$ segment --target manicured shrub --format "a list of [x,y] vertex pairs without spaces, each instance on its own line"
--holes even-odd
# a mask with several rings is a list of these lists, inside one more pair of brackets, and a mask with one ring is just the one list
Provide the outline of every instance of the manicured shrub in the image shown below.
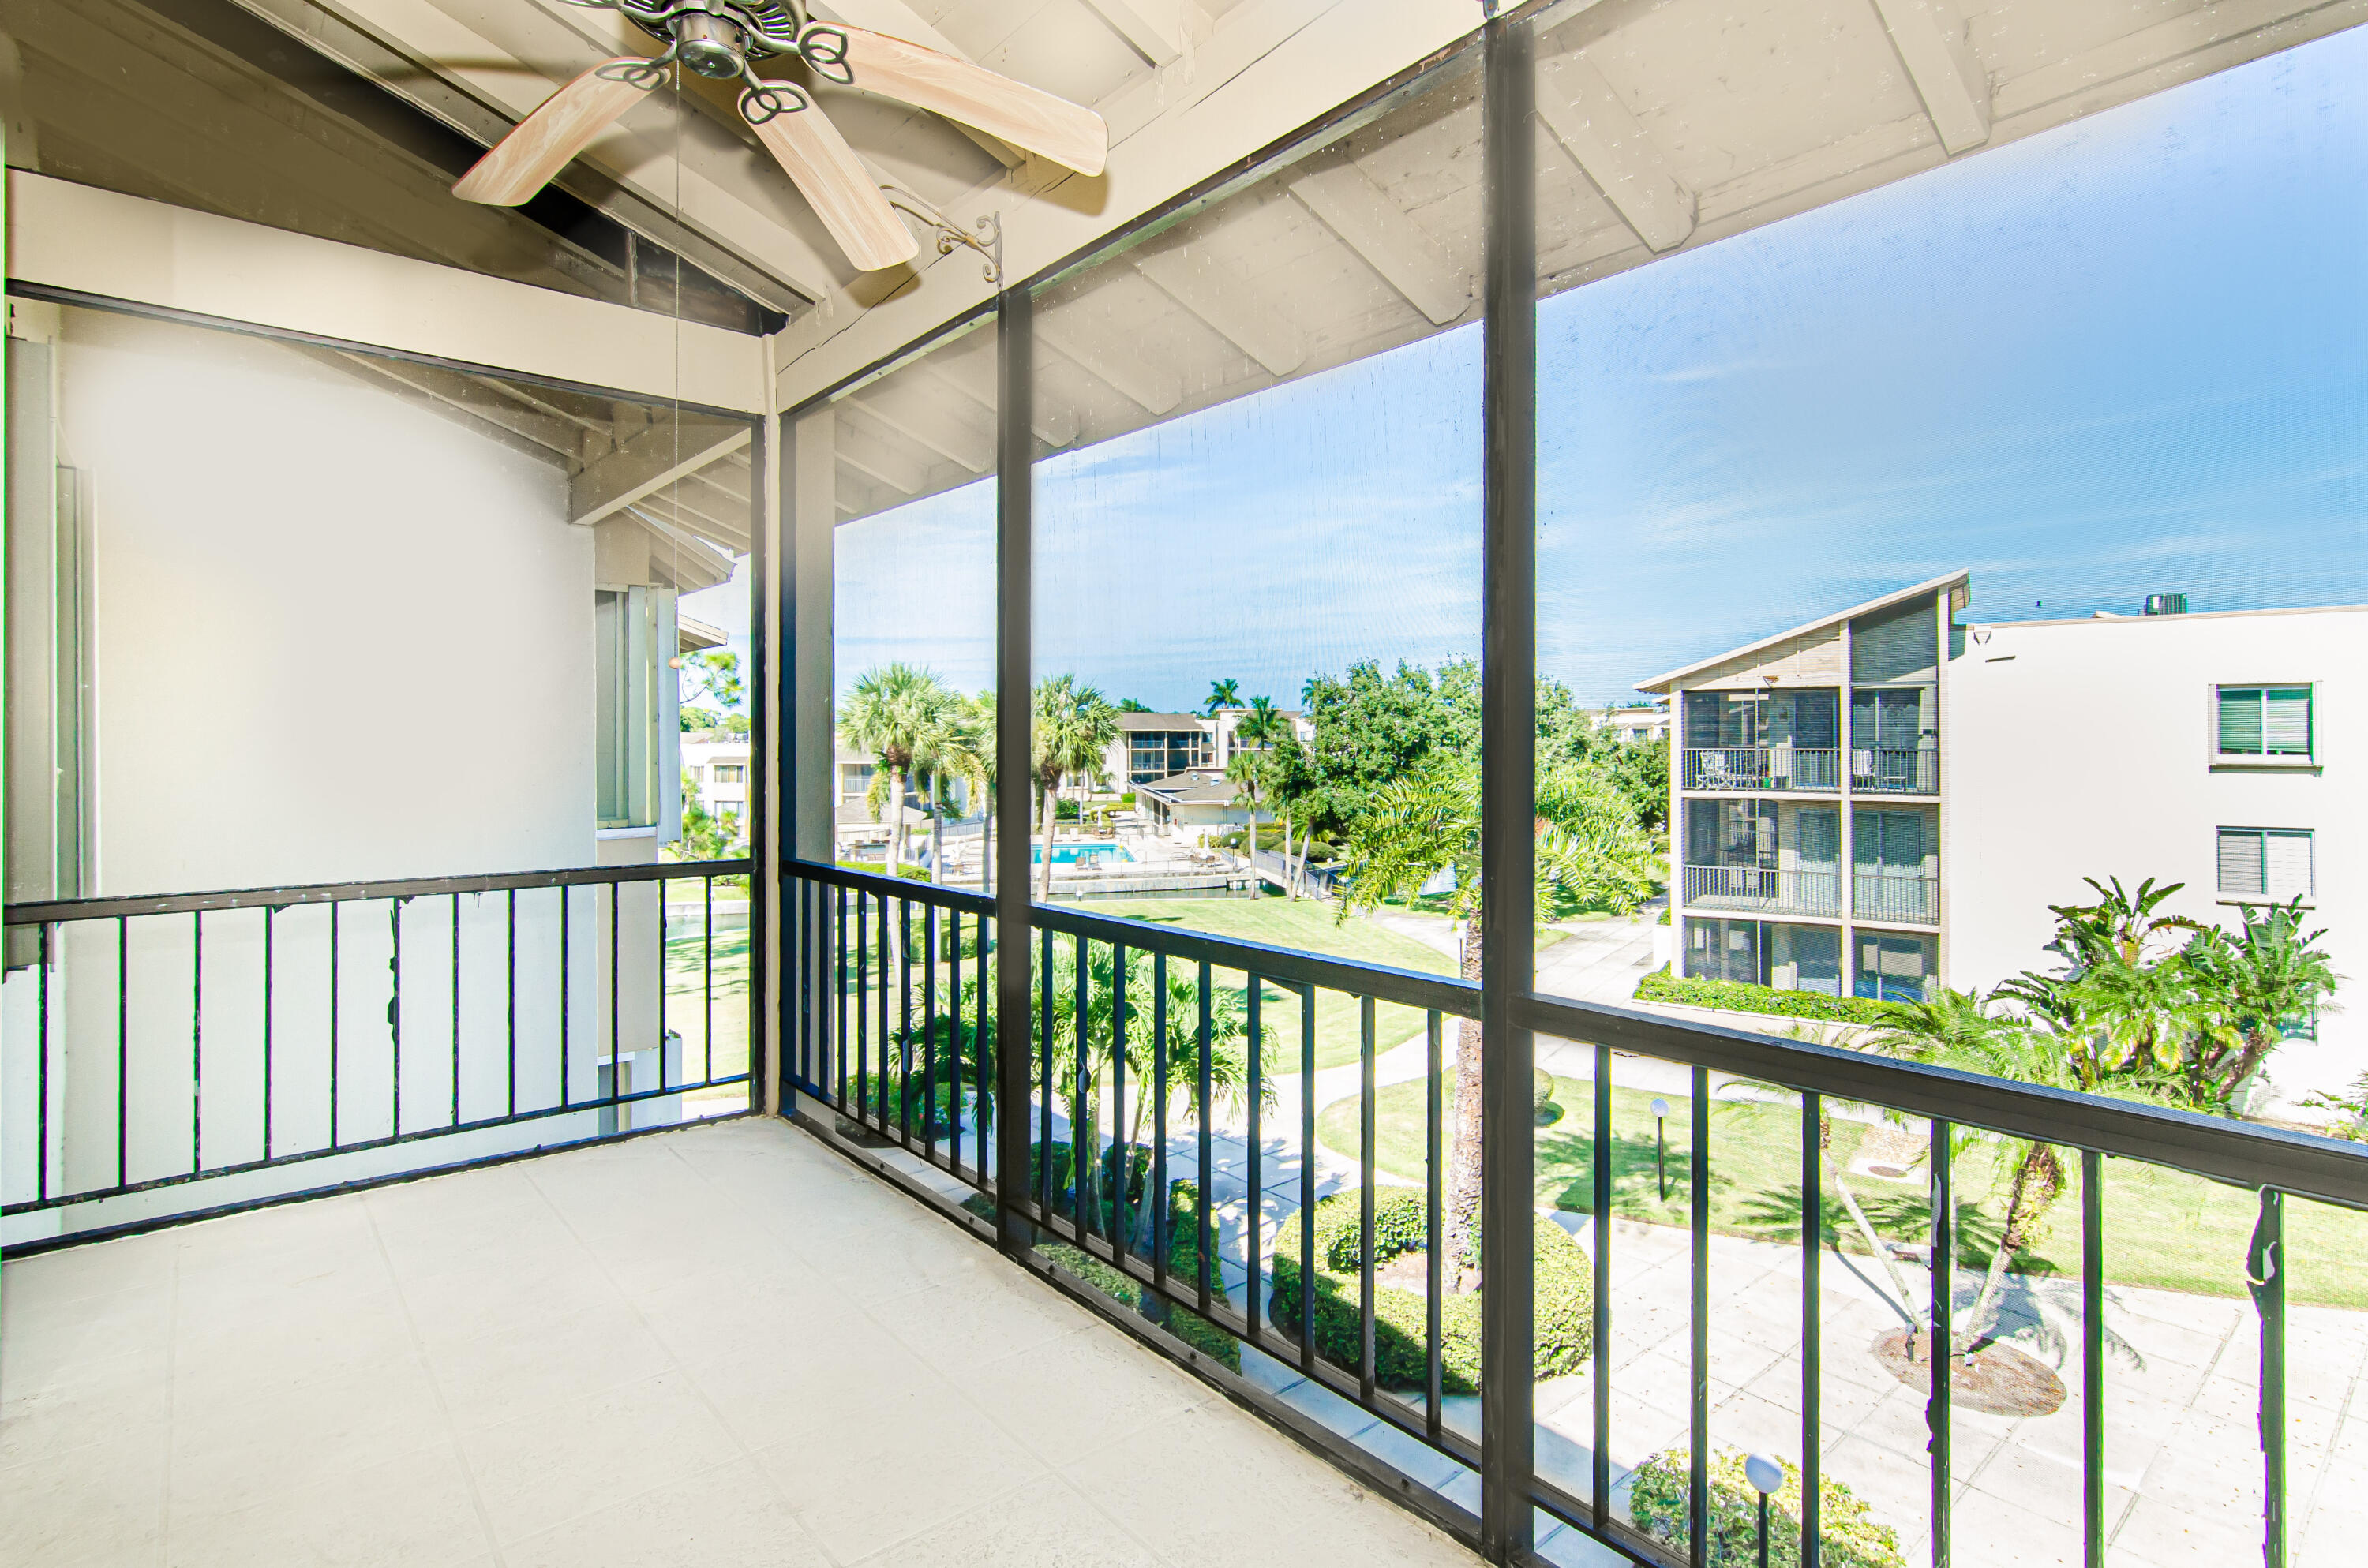
[[1666,969],[1650,972],[1639,983],[1634,994],[1639,1000],[1786,1017],[1873,1025],[1891,1024],[1896,1017],[1896,1005],[1866,998],[1829,996],[1819,993],[1785,990],[1742,983],[1672,976]]
[[[1542,1215],[1535,1220],[1535,1376],[1540,1380],[1583,1370],[1592,1345],[1593,1308],[1591,1272],[1587,1256],[1554,1221]],[[1315,1215],[1315,1335],[1319,1355],[1351,1369],[1361,1360],[1360,1199],[1354,1191],[1319,1200]],[[1418,1389],[1427,1381],[1427,1304],[1421,1294],[1376,1282],[1375,1293],[1375,1381],[1383,1387]],[[1440,1303],[1441,1384],[1447,1393],[1475,1393],[1480,1373],[1480,1290],[1448,1295]],[[1426,1250],[1428,1236],[1423,1198],[1412,1191],[1376,1197],[1374,1263],[1377,1268],[1406,1254]],[[1295,1213],[1280,1227],[1275,1245],[1269,1316],[1280,1331],[1295,1335],[1300,1323],[1301,1215]]]
[[[1831,1568],[1906,1568],[1895,1530],[1873,1520],[1867,1507],[1844,1483],[1821,1476],[1819,1516],[1820,1562]],[[1746,1568],[1758,1562],[1758,1493],[1748,1484],[1742,1451],[1719,1449],[1711,1458],[1708,1560],[1713,1568]],[[1673,1449],[1650,1458],[1632,1473],[1629,1512],[1638,1528],[1683,1553],[1687,1542],[1691,1460],[1685,1449]],[[1799,1568],[1802,1478],[1794,1465],[1784,1462],[1782,1487],[1770,1497],[1770,1568]]]

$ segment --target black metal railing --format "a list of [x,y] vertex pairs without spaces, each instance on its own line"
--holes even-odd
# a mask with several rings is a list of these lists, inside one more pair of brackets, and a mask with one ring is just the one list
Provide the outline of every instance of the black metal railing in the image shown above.
[[[1007,1187],[997,1172],[996,1105],[993,906],[974,893],[802,865],[787,880],[797,974],[787,1087],[836,1111],[835,1131],[905,1151],[968,1186],[973,1212],[1022,1216],[1042,1256],[1082,1277],[1130,1322],[1150,1317],[1199,1357],[1304,1381],[1290,1407],[1375,1417],[1470,1471],[1484,1465],[1474,1371],[1484,1348],[1464,1259],[1450,1256],[1460,1042],[1481,994],[1471,983],[1054,906],[1032,907],[1026,1062],[1028,1169]],[[2311,1135],[1954,1072],[1881,1056],[1531,994],[1513,1008],[1562,1088],[1551,1124],[1573,1178],[1559,1200],[1578,1250],[1556,1272],[1589,1281],[1581,1294],[1541,1290],[1531,1343],[1505,1347],[1554,1375],[1584,1377],[1584,1439],[1541,1460],[1530,1491],[1546,1513],[1651,1563],[1725,1561],[1700,1544],[1727,1498],[1712,1474],[1734,1446],[1713,1402],[1713,1238],[1736,1235],[1726,1207],[1738,1182],[1772,1215],[1752,1236],[1793,1263],[1764,1267],[1762,1312],[1797,1312],[1800,1437],[1782,1453],[1806,1480],[1791,1529],[1817,1541],[1822,1485],[1834,1476],[1825,1405],[1839,1270],[1877,1278],[1908,1358],[1991,1343],[1968,1313],[1966,1248],[1997,1241],[1967,1137],[2037,1141],[2061,1153],[2064,1189],[2078,1188],[2079,1301],[2065,1381],[2079,1403],[2082,1517],[2064,1560],[2102,1561],[2109,1288],[2120,1289],[2131,1243],[2107,1254],[2105,1185],[2142,1167],[2168,1179],[2244,1187],[2249,1227],[2224,1260],[2259,1318],[2264,1561],[2276,1563],[2283,1527],[2287,1204],[2295,1199],[2368,1210],[2368,1156]],[[1949,1440],[1964,1425],[1949,1378],[1926,1379],[1921,1505],[1877,1504],[1873,1517],[1940,1552],[2004,1551],[2016,1540],[1965,1538]],[[1634,1305],[1618,1221],[1674,1227],[1687,1238],[1685,1309]],[[1646,1455],[1613,1412],[1651,1406],[1689,1412],[1675,1458],[1684,1502],[1656,1514],[1638,1500]],[[1884,1124],[1905,1149],[1875,1177],[1837,1153]],[[1662,1335],[1668,1355],[1637,1357],[1617,1334]],[[1865,1222],[1851,1185],[1890,1181]],[[1652,1194],[1655,1136],[1676,1138]],[[1645,1241],[1633,1267],[1661,1265],[1669,1246]],[[1355,1422],[1319,1415],[1348,1449]],[[1624,1167],[1645,1150],[1645,1186]]]
[[[748,1084],[757,985],[746,938],[721,933],[718,881],[745,884],[751,863],[740,859],[14,904],[6,913],[25,1029],[11,1030],[1,1056],[14,1094],[6,1102],[7,1164],[0,1177],[12,1251],[55,1238],[27,1217],[72,1210],[58,1234],[79,1235],[388,1176],[382,1151],[417,1145],[418,1156],[392,1163],[396,1175],[490,1155],[531,1137],[531,1148],[599,1138],[682,1117],[681,1098]],[[697,898],[670,912],[668,891],[688,888]],[[322,1161],[313,1180],[277,1174]]]
[[[899,1148],[1018,1210],[1061,1255],[1139,1294],[1138,1306],[1165,1323],[1284,1363],[1312,1381],[1467,1464],[1477,1463],[1477,1435],[1451,1423],[1444,1399],[1473,1389],[1440,1323],[1444,1259],[1447,1019],[1476,1013],[1476,988],[1463,982],[1052,906],[1035,907],[1028,1055],[1030,1170],[1004,1191],[995,1153],[994,965],[1008,956],[994,940],[993,903],[976,894],[802,862],[786,875],[787,940],[804,982],[784,1057],[789,1089],[827,1106],[846,1134]],[[1424,1103],[1424,1173],[1398,1193],[1395,1237],[1379,1247],[1374,1107],[1378,1062],[1392,1049]],[[1426,1253],[1428,1313],[1414,1332],[1377,1315],[1375,1260],[1386,1246]],[[1353,1066],[1363,1109],[1355,1160],[1324,1157],[1312,1081]],[[1320,1202],[1351,1194],[1354,1216],[1305,1223]],[[957,975],[962,931],[980,932],[981,961]],[[939,1103],[951,1062],[959,1062],[960,1092],[927,1116],[913,1108]],[[1324,1248],[1351,1258],[1347,1286]]]

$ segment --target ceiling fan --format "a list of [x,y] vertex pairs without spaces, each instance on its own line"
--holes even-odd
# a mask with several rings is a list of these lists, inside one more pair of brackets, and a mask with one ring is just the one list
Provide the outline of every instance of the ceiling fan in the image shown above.
[[617,11],[666,46],[655,56],[627,55],[605,60],[567,83],[523,119],[452,187],[461,199],[512,207],[527,201],[643,95],[666,82],[674,64],[711,80],[742,82],[739,112],[810,204],[855,267],[870,271],[898,265],[916,254],[917,244],[882,190],[811,95],[791,81],[758,76],[753,62],[776,55],[800,58],[815,76],[928,109],[1089,176],[1101,173],[1107,158],[1108,131],[1099,114],[951,56],[892,37],[809,17],[801,0],[569,0],[570,4]]

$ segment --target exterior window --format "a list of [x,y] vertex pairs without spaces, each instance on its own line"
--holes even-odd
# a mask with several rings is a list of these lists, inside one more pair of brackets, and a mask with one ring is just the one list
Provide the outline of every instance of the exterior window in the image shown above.
[[1129,782],[1136,784],[1152,782],[1211,765],[1211,748],[1208,735],[1197,730],[1179,731],[1145,731],[1133,733],[1129,739]]
[[868,795],[875,768],[873,764],[848,764],[842,766],[842,799],[850,800],[863,799]]
[[2216,754],[2225,756],[2308,758],[2313,753],[2313,687],[2307,685],[2283,687],[2223,687],[2216,688]]
[[674,594],[650,586],[632,586],[595,592],[597,746],[597,822],[602,829],[674,826],[680,775],[677,688],[666,659],[677,640]]
[[2223,896],[2283,901],[2314,895],[2314,848],[2311,830],[2237,828],[2222,827],[2217,834],[2218,888]]
[[737,784],[746,782],[746,766],[718,764],[710,768],[712,782]]
[[1920,1002],[1929,999],[1929,989],[1937,968],[1937,942],[1929,937],[1861,931],[1857,936],[1858,960],[1855,992],[1860,997],[1895,1002]]

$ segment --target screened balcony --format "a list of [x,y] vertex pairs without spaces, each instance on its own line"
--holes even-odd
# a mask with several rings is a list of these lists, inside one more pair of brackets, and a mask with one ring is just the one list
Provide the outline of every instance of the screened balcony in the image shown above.
[[[890,26],[1095,107],[1112,136],[1108,174],[1076,176],[855,83],[812,93],[915,229],[911,266],[860,270],[712,84],[667,83],[523,209],[450,203],[449,181],[555,86],[637,33],[549,0],[245,7],[60,0],[11,17],[7,902],[0,1053],[0,1562],[797,1564],[1542,1563],[1581,1568],[2348,1565],[2368,1524],[2368,1178],[2349,975],[2366,973],[2340,724],[2243,767],[2209,693],[2294,693],[2347,712],[2368,599],[2350,426],[2368,352],[2358,300],[2367,42],[2356,6],[1693,0],[827,5],[817,27]],[[1126,725],[1176,736],[1224,732],[1228,777],[1146,831]],[[2283,923],[2214,875],[2229,834],[2308,846]],[[2227,978],[2283,943],[2317,1038],[2268,1040]],[[1656,669],[1690,672],[1667,749],[1606,724]],[[672,763],[719,731],[747,748],[731,819]],[[2086,918],[2143,985],[2085,985]],[[2094,690],[2108,725],[2034,730],[2030,716]],[[1107,878],[1056,878],[1057,849],[1142,869]]]

